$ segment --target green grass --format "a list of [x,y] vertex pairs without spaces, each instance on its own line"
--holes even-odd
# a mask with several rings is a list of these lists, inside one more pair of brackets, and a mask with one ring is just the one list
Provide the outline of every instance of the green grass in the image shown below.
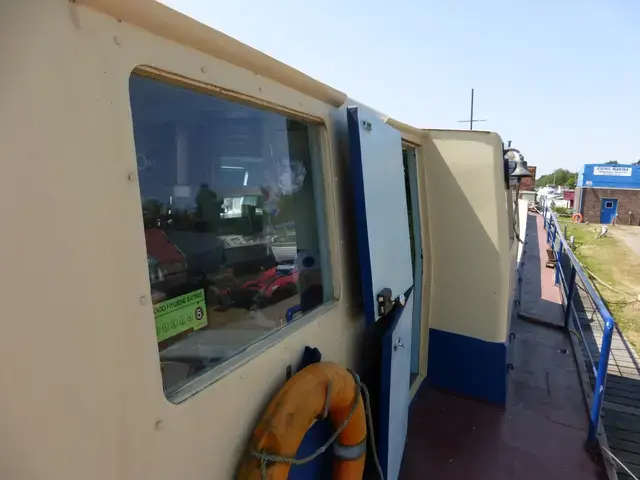
[[627,339],[640,354],[640,304],[638,300],[640,292],[640,258],[621,240],[616,238],[616,228],[610,226],[608,236],[604,238],[595,239],[601,227],[597,225],[576,224],[566,219],[560,219],[561,228],[567,228],[567,240],[574,235],[574,246],[573,250],[581,264],[601,280],[621,293],[617,293],[596,280],[591,279],[593,285],[599,292]]

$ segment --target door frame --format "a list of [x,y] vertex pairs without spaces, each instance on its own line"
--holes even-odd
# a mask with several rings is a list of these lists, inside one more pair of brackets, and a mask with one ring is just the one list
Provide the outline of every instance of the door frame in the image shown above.
[[[417,224],[414,217],[414,227],[418,226],[422,257],[422,269],[420,282],[414,277],[414,284],[413,295],[420,297],[419,310],[421,319],[419,325],[419,348],[417,376],[413,378],[410,387],[410,397],[412,401],[427,375],[428,350],[430,319],[430,306],[431,262],[429,228],[428,204],[425,149],[422,143],[424,139],[423,135],[418,136],[400,127],[404,126],[391,120],[392,125],[402,132],[402,148],[411,148],[415,153],[416,195],[412,197],[412,202],[416,202],[419,218]],[[418,292],[418,283],[420,288]]]
[[[601,224],[611,224],[615,223],[619,202],[620,201],[616,198],[605,197],[601,199],[600,214],[600,220],[599,218]],[[609,209],[607,211],[613,210],[613,214],[610,219],[609,222],[605,223],[602,222],[603,218],[603,214],[605,211],[605,206],[606,202],[612,202],[613,206]]]
[[418,185],[418,168],[417,147],[403,139],[402,148],[406,150],[407,170],[409,185],[409,198],[411,206],[412,232],[413,247],[416,257],[414,262],[413,281],[414,288],[413,300],[411,346],[410,389],[419,379],[421,368],[420,360],[422,320],[422,309],[423,251],[421,229],[421,218],[420,199]]

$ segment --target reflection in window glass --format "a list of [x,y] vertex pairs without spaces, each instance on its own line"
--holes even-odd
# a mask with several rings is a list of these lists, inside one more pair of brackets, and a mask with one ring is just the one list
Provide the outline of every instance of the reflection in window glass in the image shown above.
[[130,78],[130,95],[150,282],[165,393],[169,395],[189,380],[226,360],[260,338],[292,321],[330,298],[321,246],[327,241],[319,238],[318,225],[324,225],[320,176],[312,153],[316,140],[316,127],[278,114],[239,104],[135,74]]

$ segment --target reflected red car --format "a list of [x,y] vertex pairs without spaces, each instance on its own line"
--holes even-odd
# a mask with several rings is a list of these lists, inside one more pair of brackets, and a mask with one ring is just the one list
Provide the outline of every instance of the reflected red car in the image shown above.
[[245,282],[241,288],[246,292],[252,294],[253,303],[259,306],[277,302],[290,297],[297,293],[298,272],[293,264],[281,264],[267,270],[257,279]]

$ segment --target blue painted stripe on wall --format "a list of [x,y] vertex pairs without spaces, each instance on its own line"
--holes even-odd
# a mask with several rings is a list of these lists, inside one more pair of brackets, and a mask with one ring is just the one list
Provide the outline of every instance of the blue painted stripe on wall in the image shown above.
[[507,347],[506,343],[487,342],[479,339],[431,328],[429,335],[429,354],[427,380],[431,386],[476,399],[504,406],[506,402],[507,390]]

